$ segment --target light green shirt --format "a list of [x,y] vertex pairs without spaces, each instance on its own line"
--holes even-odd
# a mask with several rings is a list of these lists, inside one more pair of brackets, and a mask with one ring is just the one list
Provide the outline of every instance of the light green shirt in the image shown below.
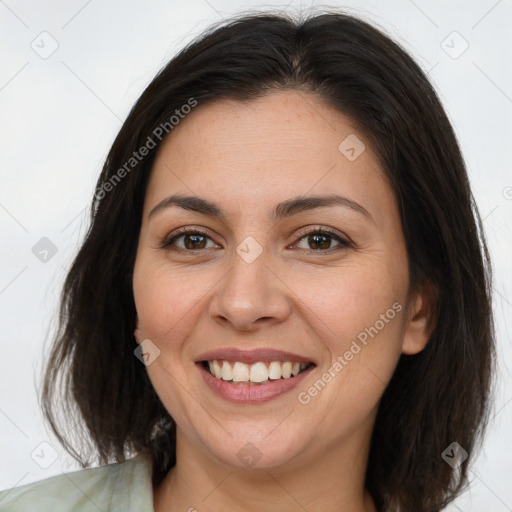
[[152,473],[151,458],[146,454],[140,454],[125,462],[65,473],[36,482],[0,492],[0,512],[154,512],[153,504]]

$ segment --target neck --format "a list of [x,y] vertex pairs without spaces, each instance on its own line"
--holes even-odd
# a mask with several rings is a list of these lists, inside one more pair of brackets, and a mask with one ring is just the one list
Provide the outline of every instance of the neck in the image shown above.
[[284,466],[256,469],[234,467],[212,458],[199,443],[192,443],[178,427],[177,432],[177,462],[159,486],[154,489],[154,512],[162,512],[172,510],[196,511],[205,512],[223,510],[234,510],[276,512],[307,510],[311,512],[330,510],[357,512],[376,512],[373,501],[364,488],[370,431],[357,433],[334,446],[327,446],[323,453],[317,453],[313,459],[291,461]]

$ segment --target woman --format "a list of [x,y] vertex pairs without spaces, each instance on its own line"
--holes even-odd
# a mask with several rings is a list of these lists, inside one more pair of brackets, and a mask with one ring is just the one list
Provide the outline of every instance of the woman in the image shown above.
[[274,14],[247,15],[214,27],[172,59],[141,95],[116,138],[99,179],[91,211],[91,227],[69,273],[63,290],[60,328],[48,363],[42,398],[48,421],[65,448],[86,466],[89,462],[57,419],[61,406],[56,391],[63,382],[68,418],[78,418],[103,467],[62,475],[2,493],[0,510],[127,510],[268,510],[439,511],[461,491],[486,421],[494,348],[490,294],[490,266],[480,220],[454,133],[435,93],[422,71],[397,44],[362,20],[339,13],[325,13],[300,22]]

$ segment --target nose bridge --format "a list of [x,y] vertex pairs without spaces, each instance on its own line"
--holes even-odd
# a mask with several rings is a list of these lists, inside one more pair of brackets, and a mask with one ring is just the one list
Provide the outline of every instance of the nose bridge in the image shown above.
[[211,306],[211,315],[217,318],[221,317],[233,324],[237,329],[250,330],[254,323],[262,319],[269,321],[283,321],[289,313],[290,306],[283,285],[271,269],[272,264],[270,253],[252,237],[247,237],[235,248],[237,253],[233,252],[231,265],[230,269],[220,283]]

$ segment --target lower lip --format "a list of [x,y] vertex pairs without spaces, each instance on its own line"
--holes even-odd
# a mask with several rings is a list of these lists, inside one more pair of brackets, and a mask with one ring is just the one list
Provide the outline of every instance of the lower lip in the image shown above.
[[197,363],[204,380],[209,387],[216,393],[226,400],[236,403],[262,403],[273,399],[293,389],[316,367],[313,365],[294,377],[272,381],[267,384],[243,385],[245,384],[231,384],[221,379],[214,377],[201,363]]

